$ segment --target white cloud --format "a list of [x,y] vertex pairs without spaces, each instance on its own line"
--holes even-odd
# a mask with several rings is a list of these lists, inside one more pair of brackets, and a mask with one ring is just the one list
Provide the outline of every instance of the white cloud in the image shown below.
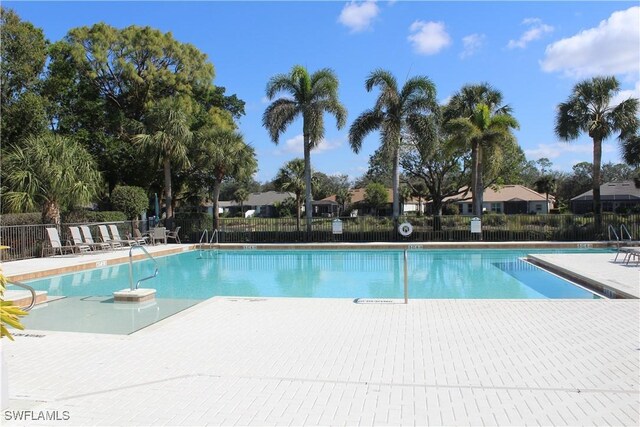
[[260,99],[261,104],[265,104],[265,105],[270,103],[270,101],[268,97],[265,96],[261,98],[261,101]]
[[611,101],[611,105],[617,105],[623,101],[628,100],[626,99],[633,98],[640,99],[640,81],[637,81],[633,89],[623,90],[618,93]]
[[[304,154],[303,144],[304,138],[302,134],[299,134],[287,140],[274,151],[275,154],[283,154],[287,153],[298,154]],[[343,141],[342,139],[332,140],[322,139],[311,152],[314,153],[320,153],[336,149],[341,146]]]
[[[555,143],[543,144],[539,144],[535,149],[525,149],[524,151],[527,159],[537,159],[541,158],[556,159],[570,155],[579,155],[584,158],[580,161],[586,161],[591,162],[593,153],[593,144],[590,142],[579,143],[581,142],[553,142]],[[615,146],[608,144],[602,146],[603,153],[610,153],[616,150]]]
[[411,24],[409,30],[411,34],[408,37],[415,51],[420,54],[429,55],[435,54],[451,44],[451,39],[449,35],[445,30],[445,26],[443,22],[427,22],[418,20]]
[[463,59],[473,55],[483,46],[485,38],[486,38],[484,34],[479,34],[476,33],[463,37],[463,50],[460,54],[460,58]]
[[349,28],[353,32],[360,32],[371,28],[372,22],[379,15],[380,10],[374,0],[369,0],[364,2],[360,2],[352,1],[346,4],[342,10],[338,19],[339,22]]
[[555,29],[551,26],[543,23],[540,19],[536,18],[528,18],[523,20],[522,24],[529,26],[529,29],[523,33],[521,37],[517,40],[510,40],[507,46],[509,49],[520,48],[525,48],[528,43],[535,40],[540,39],[544,34],[552,32]]
[[562,39],[547,46],[545,53],[545,57],[541,62],[542,69],[547,72],[562,72],[570,77],[581,78],[597,75],[624,74],[633,75],[636,80],[640,69],[640,8],[636,6],[623,11],[614,12],[608,19],[601,21],[598,27],[587,29],[571,37]]
[[443,106],[448,104],[451,100],[452,99],[452,95],[450,95],[445,98],[439,101],[439,105]]

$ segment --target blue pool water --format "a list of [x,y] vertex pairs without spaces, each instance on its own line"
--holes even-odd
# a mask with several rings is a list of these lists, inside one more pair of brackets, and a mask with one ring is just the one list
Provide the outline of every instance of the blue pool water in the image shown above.
[[[315,251],[297,250],[293,251],[196,251],[158,258],[159,274],[157,278],[142,283],[141,287],[157,288],[157,298],[201,300],[217,296],[354,298],[403,298],[403,251]],[[408,277],[410,298],[502,298],[506,299],[575,298],[594,298],[594,294],[571,283],[521,260],[528,251],[486,250],[418,250],[409,252]],[[30,285],[51,295],[72,296],[110,296],[114,291],[129,287],[129,268],[128,263],[114,266],[32,281]],[[141,278],[150,274],[154,270],[150,260],[134,263],[134,277]],[[529,251],[539,253],[546,251]]]
[[[113,291],[129,288],[129,264],[123,264],[41,279],[29,282],[35,289],[47,291],[49,296],[60,299],[35,307],[23,321],[27,329],[119,334],[129,334],[177,313],[213,296],[359,298],[403,298],[403,251],[311,251],[297,250],[293,251],[195,251],[157,258],[160,275],[140,286],[155,288],[157,292],[155,301],[141,304],[113,303]],[[518,299],[575,298],[592,299],[598,296],[521,260],[529,252],[542,253],[559,251],[453,250],[415,250],[408,253],[408,281],[410,298],[487,298]],[[134,278],[139,279],[153,273],[153,263],[147,260],[134,263]]]

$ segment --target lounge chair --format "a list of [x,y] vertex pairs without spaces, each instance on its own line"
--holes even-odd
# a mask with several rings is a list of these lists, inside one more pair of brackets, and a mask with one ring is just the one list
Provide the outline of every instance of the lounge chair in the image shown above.
[[113,224],[109,224],[109,228],[113,237],[113,240],[129,246],[137,245],[139,243],[135,240],[131,239],[122,239],[120,236],[118,228]]
[[[76,249],[80,253],[84,251],[90,251],[89,247],[85,245],[83,248],[77,246],[68,241],[63,245],[58,232],[57,228],[46,228],[49,240],[50,249],[51,249],[54,256],[58,251],[62,256],[66,250],[72,253],[76,253]],[[44,256],[44,251],[48,248],[43,247],[42,251]]]
[[144,245],[149,243],[149,237],[147,233],[147,235],[143,235],[138,228],[134,228],[134,231],[133,236],[128,236],[130,237],[135,240],[136,240],[139,245]]
[[[88,243],[83,241],[81,232],[79,227],[75,226],[68,226],[74,243],[77,247],[81,248],[81,251],[88,252],[91,250],[96,250],[96,248],[102,248],[101,244],[92,243]],[[86,247],[88,249],[83,249]]]
[[167,231],[166,234],[167,240],[169,239],[173,239],[176,243],[180,244],[181,242],[178,234],[181,227],[179,226],[173,231]]
[[93,248],[98,248],[102,250],[108,250],[112,248],[110,244],[103,242],[95,242],[93,238],[89,227],[85,225],[86,226],[80,226],[80,228],[84,237],[84,242],[88,245]]
[[101,237],[101,238],[104,243],[108,243],[111,247],[113,249],[118,249],[122,248],[122,243],[118,241],[113,240],[109,234],[109,233],[106,226],[104,225],[100,225],[98,226]]
[[632,258],[636,258],[636,264],[640,264],[640,247],[634,246],[624,246],[618,248],[618,251],[614,259],[614,263],[620,254],[625,254],[621,262],[628,264],[631,262]]
[[152,229],[150,233],[151,243],[155,245],[156,240],[157,241],[161,241],[165,244],[167,244],[167,239],[166,228],[164,227],[157,227],[153,229]]

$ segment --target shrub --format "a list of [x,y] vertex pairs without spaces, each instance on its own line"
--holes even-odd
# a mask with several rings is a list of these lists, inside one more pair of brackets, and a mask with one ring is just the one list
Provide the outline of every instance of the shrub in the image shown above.
[[460,213],[460,209],[458,205],[454,203],[445,203],[442,207],[442,214],[445,215],[459,215]]
[[110,199],[114,207],[115,208],[125,213],[128,219],[135,219],[144,211],[148,208],[149,203],[147,195],[143,188],[135,186],[117,186],[112,192]]
[[42,213],[15,213],[13,214],[4,214],[0,215],[0,223],[2,226],[21,225],[25,225],[42,224]]
[[116,211],[101,211],[79,210],[75,210],[63,214],[62,222],[67,223],[80,223],[103,222],[113,222],[126,221],[127,217],[124,212]]
[[484,225],[489,226],[502,226],[506,225],[507,221],[506,215],[504,214],[488,214],[483,216],[483,221]]

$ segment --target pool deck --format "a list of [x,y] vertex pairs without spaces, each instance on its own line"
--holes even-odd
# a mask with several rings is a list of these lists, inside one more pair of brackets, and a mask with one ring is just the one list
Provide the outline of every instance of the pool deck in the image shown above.
[[640,306],[639,300],[414,300],[407,304],[356,304],[346,299],[231,298],[213,298],[129,336],[30,331],[3,346],[9,369],[11,411],[68,411],[69,420],[50,423],[3,420],[3,425],[479,425],[640,425],[640,370],[638,345]]
[[[20,281],[28,280],[51,275],[68,273],[110,265],[128,262],[130,248],[125,247],[121,249],[110,251],[101,251],[82,254],[69,254],[40,258],[36,258],[13,261],[6,261],[2,263],[5,276],[10,279]],[[166,245],[143,246],[152,256],[163,256],[190,250],[195,246],[191,244],[170,244]],[[136,249],[132,253],[133,260],[144,259],[145,255],[141,250]]]
[[578,256],[574,254],[530,254],[528,258],[545,268],[582,283],[603,292],[608,296],[613,292],[617,295],[626,298],[640,298],[640,268],[636,262],[622,263],[623,254],[619,256],[617,262],[614,262],[616,252],[609,254],[582,254]]
[[[17,334],[15,343],[2,339],[2,353],[9,366],[9,409],[34,414],[68,413],[67,421],[18,421],[3,414],[3,425],[603,425],[640,425],[640,300],[412,300],[407,304],[357,304],[345,299],[258,298],[215,297],[128,336],[28,330]],[[621,267],[607,262],[616,255],[603,254],[601,268]],[[596,269],[594,260],[585,260],[584,264]],[[569,254],[577,259],[595,254]],[[13,263],[4,264],[5,272],[9,274]]]

